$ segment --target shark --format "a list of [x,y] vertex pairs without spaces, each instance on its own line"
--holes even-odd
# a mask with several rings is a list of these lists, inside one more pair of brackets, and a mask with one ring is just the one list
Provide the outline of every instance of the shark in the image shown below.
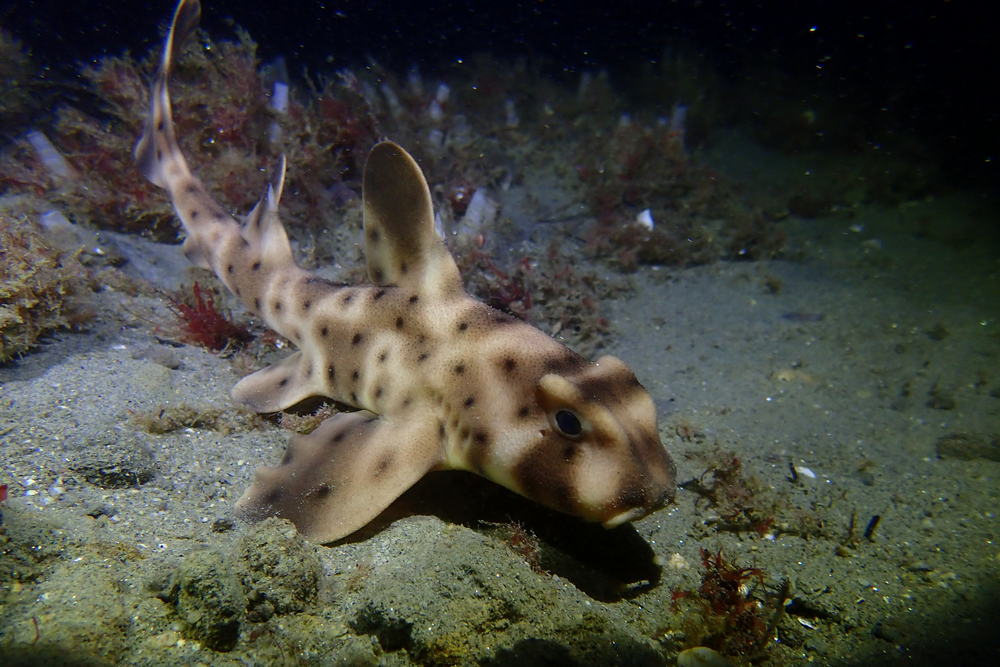
[[287,166],[281,157],[257,205],[241,220],[227,213],[190,169],[175,136],[167,81],[182,45],[199,24],[201,9],[199,0],[179,0],[165,40],[160,67],[152,82],[148,114],[133,156],[146,179],[166,191],[186,233],[182,251],[195,265],[209,269],[256,316],[298,348],[289,356],[240,380],[231,391],[234,400],[262,413],[281,412],[310,397],[326,397],[349,409],[324,420],[311,434],[293,436],[279,464],[258,468],[254,480],[236,505],[237,514],[252,521],[275,515],[290,520],[305,537],[319,543],[335,542],[366,525],[429,471],[444,469],[464,470],[480,475],[546,507],[611,528],[644,517],[673,499],[676,469],[659,436],[655,403],[625,362],[608,355],[591,362],[524,321],[486,305],[466,293],[455,261],[435,228],[431,194],[420,166],[402,147],[386,139],[373,146],[363,168],[363,237],[369,284],[338,284],[305,271],[296,264],[278,209]]

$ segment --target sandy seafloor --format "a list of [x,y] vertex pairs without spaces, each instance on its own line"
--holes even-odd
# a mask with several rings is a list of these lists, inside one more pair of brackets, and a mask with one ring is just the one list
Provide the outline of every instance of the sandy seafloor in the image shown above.
[[[606,305],[615,333],[609,350],[629,363],[657,402],[662,439],[677,464],[679,482],[699,478],[718,451],[733,451],[766,492],[780,501],[783,532],[720,532],[714,510],[690,490],[679,489],[675,503],[630,526],[610,532],[553,514],[463,473],[434,473],[362,534],[330,548],[305,544],[288,524],[272,521],[253,526],[231,519],[231,509],[258,466],[281,458],[288,432],[239,412],[228,392],[239,376],[229,360],[192,346],[172,347],[157,342],[148,314],[168,316],[161,301],[109,291],[97,295],[100,315],[85,333],[53,335],[19,361],[0,367],[0,482],[10,485],[0,530],[0,664],[240,665],[245,664],[673,664],[693,631],[672,604],[672,593],[699,587],[701,548],[721,550],[735,563],[764,570],[768,592],[785,589],[773,641],[753,659],[757,664],[888,665],[1000,664],[1000,550],[997,515],[1000,486],[1000,253],[982,230],[996,224],[993,210],[973,195],[957,195],[890,208],[861,207],[812,220],[785,219],[789,241],[786,259],[638,271],[632,293]],[[157,436],[140,429],[134,416],[181,406],[233,414],[233,429],[185,428]],[[175,249],[135,239],[125,254],[147,253],[161,263],[143,277],[167,288],[186,270]],[[512,517],[540,537],[541,561],[534,569],[494,524]],[[860,534],[874,514],[882,518],[868,540]]]

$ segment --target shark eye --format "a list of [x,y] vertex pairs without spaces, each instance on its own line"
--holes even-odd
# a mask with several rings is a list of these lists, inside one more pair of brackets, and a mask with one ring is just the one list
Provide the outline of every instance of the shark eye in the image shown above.
[[579,418],[571,410],[561,409],[555,413],[554,419],[556,427],[562,435],[572,438],[580,436],[582,432],[582,426]]

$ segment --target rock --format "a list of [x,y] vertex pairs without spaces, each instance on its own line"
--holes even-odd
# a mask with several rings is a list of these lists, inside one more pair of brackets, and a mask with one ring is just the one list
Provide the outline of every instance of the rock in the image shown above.
[[184,623],[186,635],[217,651],[230,651],[236,645],[239,635],[240,625],[246,602],[239,580],[222,553],[206,549],[186,554],[176,572],[176,587],[173,592],[177,614]]
[[714,650],[707,647],[700,646],[687,649],[680,652],[677,657],[677,663],[678,667],[732,667],[732,663],[721,654]]
[[995,436],[989,437],[981,434],[959,433],[953,433],[938,438],[936,445],[937,458],[946,459],[973,460],[982,459],[1000,462],[1000,437]]
[[238,544],[234,566],[246,591],[249,603],[248,611],[252,621],[264,621],[276,613],[282,615],[303,611],[317,600],[322,567],[315,545],[308,544],[290,521],[270,517],[252,527]]
[[72,454],[69,468],[83,476],[86,481],[101,488],[124,488],[137,487],[150,481],[155,476],[156,468],[155,459],[143,440],[132,432],[109,429],[98,432],[84,439]]
[[[499,665],[522,664],[662,665],[664,659],[651,639],[610,618],[607,614],[577,597],[557,578],[539,577],[524,560],[507,546],[464,527],[444,524],[435,518],[415,518],[397,524],[377,536],[379,559],[344,583],[356,589],[343,594],[365,602],[346,609],[348,626],[356,633],[373,637],[384,653],[403,652],[418,664],[470,664]],[[432,563],[434,567],[414,568],[413,563]]]
[[0,624],[0,664],[49,665],[73,664],[86,665],[117,664],[126,650],[126,630],[128,626],[128,616],[122,603],[121,588],[115,576],[115,572],[103,558],[97,559],[85,557],[77,561],[62,563],[33,589],[31,596],[20,604],[13,604],[4,608],[4,619]]

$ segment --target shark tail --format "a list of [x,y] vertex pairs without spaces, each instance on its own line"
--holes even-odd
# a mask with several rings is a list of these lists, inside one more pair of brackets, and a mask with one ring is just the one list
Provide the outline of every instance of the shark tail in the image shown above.
[[237,221],[214,200],[199,179],[191,173],[176,137],[168,88],[169,75],[183,45],[197,28],[201,12],[199,0],[179,0],[164,46],[160,67],[152,84],[150,105],[143,134],[135,148],[134,155],[139,170],[152,183],[167,190],[177,215],[187,233],[183,246],[184,253],[194,265],[212,270],[247,306],[259,312],[273,329],[287,336],[293,331],[288,321],[262,307],[271,284],[300,277],[302,271],[295,264],[286,232],[278,214],[278,207],[285,180],[285,158],[281,157],[261,199],[242,221]]
[[143,134],[134,150],[134,156],[140,172],[150,181],[161,188],[169,189],[168,174],[177,177],[188,176],[190,172],[177,142],[172,118],[170,98],[167,83],[171,69],[180,49],[195,30],[200,20],[201,9],[199,0],[181,0],[178,4],[164,46],[160,67],[152,85],[150,99],[150,110],[147,117]]

